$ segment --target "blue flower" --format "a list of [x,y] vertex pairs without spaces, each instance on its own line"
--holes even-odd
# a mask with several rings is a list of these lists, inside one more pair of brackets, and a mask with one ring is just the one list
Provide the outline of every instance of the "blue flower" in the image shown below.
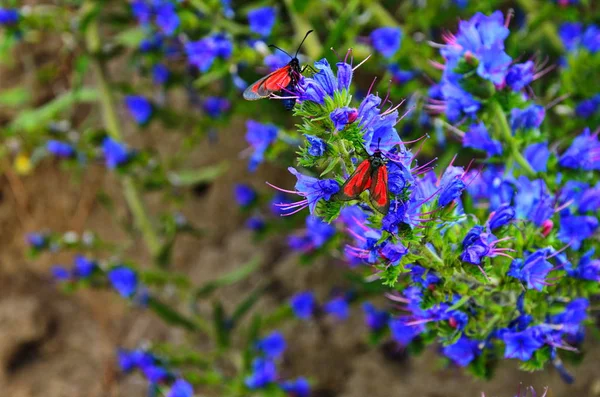
[[228,59],[231,55],[233,51],[233,44],[225,35],[219,34],[215,34],[194,42],[189,42],[185,44],[185,50],[190,64],[198,68],[202,72],[208,71],[216,58]]
[[462,261],[476,265],[480,265],[484,257],[493,257],[502,253],[502,249],[494,248],[498,241],[493,234],[485,232],[482,226],[477,225],[470,230],[462,241],[463,250],[460,256],[461,261]]
[[589,307],[589,300],[585,298],[579,298],[572,301],[565,307],[565,311],[557,315],[553,316],[552,321],[555,324],[562,324],[562,331],[568,334],[575,335],[583,329],[582,323],[587,317],[587,311]]
[[471,125],[463,138],[463,146],[472,148],[486,152],[490,157],[502,154],[502,146],[500,142],[491,138],[487,129],[481,121],[480,123]]
[[343,297],[336,297],[325,303],[323,307],[325,312],[335,317],[340,320],[346,320],[349,316],[349,306],[347,300]]
[[136,122],[141,125],[146,123],[152,115],[153,111],[153,107],[150,101],[142,96],[131,95],[125,97],[125,103],[130,113]]
[[579,212],[582,213],[593,211],[597,211],[600,207],[600,183],[596,187],[592,187],[586,190],[581,197],[579,201]]
[[448,323],[451,327],[459,330],[463,330],[467,324],[469,319],[467,314],[463,312],[458,310],[450,311],[447,314],[448,319]]
[[561,40],[562,40],[563,44],[568,51],[571,51],[577,48],[580,42],[582,31],[583,33],[583,25],[580,23],[572,23],[568,22],[562,24],[559,29],[558,33]]
[[335,228],[331,225],[314,216],[308,216],[306,220],[306,236],[312,248],[318,248],[324,245],[335,233]]
[[519,332],[506,332],[503,336],[503,340],[506,346],[505,353],[505,358],[516,358],[523,361],[528,361],[536,350],[543,346],[543,342],[534,328],[530,328]]
[[386,164],[388,171],[388,188],[391,193],[397,195],[402,194],[405,188],[414,184],[414,178],[410,170],[404,164],[395,161],[391,161]]
[[514,198],[515,207],[515,211],[518,219],[528,219],[532,221],[538,226],[543,226],[541,225],[555,213],[553,208],[554,200],[548,192],[547,186],[543,180],[539,179],[531,181],[522,175],[517,181],[517,187],[518,191]]
[[308,153],[313,156],[319,157],[323,155],[327,149],[327,144],[322,139],[312,135],[304,134],[306,138],[309,145],[308,149]]
[[175,5],[169,0],[154,0],[155,2],[156,23],[163,33],[169,36],[173,35],[179,26],[180,22],[178,14],[177,14]]
[[488,223],[490,230],[494,230],[499,228],[509,223],[514,219],[516,214],[515,209],[511,205],[507,204],[503,204],[495,210],[489,219]]
[[527,288],[541,291],[547,283],[546,282],[546,277],[553,268],[553,265],[547,261],[547,257],[548,251],[545,249],[541,249],[529,255],[525,260],[521,259],[517,259],[513,260],[507,274],[520,280],[527,283]]
[[248,167],[250,171],[255,171],[260,163],[261,164],[264,158],[264,155],[269,146],[276,140],[278,133],[278,128],[271,124],[262,124],[253,120],[248,120],[246,123],[247,132],[246,133],[246,140],[250,145],[254,151],[250,158],[249,166]]
[[250,26],[251,31],[260,35],[266,37],[270,35],[275,22],[276,16],[276,12],[274,7],[262,7],[253,9],[248,12],[248,18]]
[[477,346],[477,342],[470,339],[465,336],[461,336],[454,344],[443,347],[443,353],[454,362],[459,365],[464,367],[474,360],[477,355],[479,351]]
[[536,172],[547,172],[547,163],[550,157],[550,153],[547,142],[541,142],[529,145],[525,148],[524,153],[525,158],[531,166]]
[[384,245],[380,251],[381,256],[387,260],[393,266],[397,266],[400,262],[403,257],[408,253],[408,249],[400,242],[393,244],[388,242]]
[[395,27],[383,27],[372,31],[370,36],[373,47],[385,57],[390,59],[400,48],[402,37],[402,29]]
[[413,79],[417,74],[417,73],[413,71],[403,70],[396,64],[391,64],[388,69],[392,76],[392,81],[396,84],[403,84]]
[[301,319],[306,320],[311,318],[314,310],[315,304],[315,298],[313,293],[309,291],[305,291],[307,292],[302,292],[295,295],[290,299],[290,304],[295,316]]
[[220,115],[229,110],[230,106],[230,102],[226,98],[214,97],[208,97],[204,100],[203,107],[204,111],[212,118],[218,118]]
[[557,236],[560,241],[564,243],[571,244],[571,248],[574,250],[578,250],[584,240],[590,238],[598,227],[599,222],[597,216],[588,216],[586,215],[582,216],[572,215],[570,209],[566,209],[560,212],[560,228]]
[[245,378],[245,385],[249,388],[254,390],[262,388],[275,381],[277,377],[277,372],[275,364],[269,359],[260,357],[254,359],[252,363],[252,371],[251,375]]
[[285,381],[280,385],[283,391],[294,397],[309,397],[310,393],[310,385],[307,379],[303,378],[304,377],[300,377],[292,381]]
[[69,270],[62,266],[53,266],[51,269],[51,273],[54,280],[60,282],[69,280],[71,277]]
[[252,216],[246,221],[245,225],[251,230],[256,231],[260,231],[264,229],[266,225],[265,226],[265,221],[259,216]]
[[533,104],[524,109],[515,108],[511,110],[511,127],[514,132],[518,129],[532,129],[539,128],[544,119],[545,115],[545,109],[542,105]]
[[596,95],[588,99],[582,101],[576,105],[575,110],[576,116],[584,118],[589,118],[595,114],[600,106],[600,94],[596,94]]
[[337,108],[333,110],[330,114],[330,118],[334,125],[336,130],[341,131],[349,124],[353,123],[357,119],[358,113],[357,109],[346,107],[341,108]]
[[167,397],[193,397],[194,392],[191,384],[183,379],[177,379],[172,385]]
[[336,91],[348,90],[352,77],[352,67],[348,64],[341,62],[337,63],[337,79],[334,74],[327,60],[322,59],[314,63],[314,67],[319,71],[310,78],[301,77],[298,87],[298,93],[300,101],[310,101],[323,104],[326,96],[332,97]]
[[566,269],[569,276],[579,278],[583,280],[600,281],[600,259],[591,259],[595,252],[593,248],[583,255],[579,261],[577,268],[573,269],[572,265],[569,262],[569,267],[565,266],[565,270]]
[[151,383],[159,383],[167,379],[169,372],[164,368],[158,365],[149,365],[145,366],[142,366],[141,369],[147,379]]
[[600,28],[596,25],[591,24],[587,27],[581,38],[581,43],[583,47],[584,47],[592,53],[596,53],[596,52],[600,51]]
[[138,368],[142,368],[150,366],[154,364],[156,360],[152,354],[143,350],[131,350],[119,349],[117,352],[118,360],[118,364],[122,372],[128,372],[134,369]]
[[166,83],[168,81],[170,74],[169,70],[164,64],[158,63],[152,67],[152,75],[154,83],[158,85],[162,85]]
[[441,279],[431,270],[415,264],[410,264],[405,267],[410,270],[410,273],[412,282],[416,284],[420,284],[423,288],[427,288],[431,285],[437,284]]
[[566,168],[576,169],[580,169],[588,171],[600,169],[600,143],[596,134],[592,135],[590,132],[589,128],[586,128],[581,135],[574,139],[570,147],[559,157],[559,165]]
[[286,343],[284,338],[280,331],[273,331],[268,335],[261,339],[256,342],[256,348],[263,353],[266,357],[274,359],[280,357],[283,353],[286,347]]
[[18,10],[14,9],[0,7],[0,26],[3,25],[7,26],[9,25],[13,25],[17,23],[20,17]]
[[156,51],[160,50],[163,44],[163,36],[159,34],[154,35],[146,38],[141,41],[139,47],[140,52],[145,53]]
[[377,332],[385,328],[388,324],[390,316],[389,313],[383,310],[379,310],[373,305],[369,302],[364,302],[362,306],[365,314],[365,322],[369,329],[375,332]]
[[244,184],[236,184],[234,190],[236,202],[237,202],[239,206],[243,207],[247,207],[251,205],[256,199],[257,195],[254,189],[248,185]]
[[86,278],[90,276],[93,272],[97,266],[95,262],[90,260],[85,257],[81,255],[77,255],[74,260],[74,267],[73,272],[75,277],[80,278]]
[[58,157],[67,158],[72,157],[75,153],[74,148],[68,143],[55,140],[47,140],[46,148],[49,152]]
[[302,196],[305,197],[305,202],[302,202],[303,206],[308,206],[310,213],[313,214],[316,208],[318,201],[322,199],[326,200],[330,200],[331,197],[339,191],[339,185],[337,181],[333,179],[320,179],[304,175],[300,173],[292,167],[288,167],[289,172],[296,176],[297,180],[295,187],[296,191]]
[[462,167],[449,166],[442,176],[440,183],[440,192],[438,200],[438,204],[440,207],[444,207],[459,198],[466,186],[462,179],[464,172]]
[[109,169],[113,169],[119,166],[124,164],[130,160],[132,154],[127,148],[125,144],[119,142],[109,137],[106,137],[103,142],[102,147],[106,165]]
[[32,247],[37,249],[41,249],[45,247],[48,243],[48,239],[44,234],[40,233],[31,233],[27,234],[26,239],[27,243]]
[[388,324],[393,340],[400,344],[402,346],[406,346],[416,337],[425,330],[422,325],[407,325],[406,320],[402,319],[397,319],[391,318]]
[[533,61],[528,61],[524,63],[515,64],[510,67],[506,76],[506,83],[509,87],[515,91],[520,91],[522,90],[533,81],[535,71],[535,67]]
[[126,298],[133,296],[137,289],[138,283],[138,279],[136,273],[131,269],[124,266],[119,266],[114,268],[108,272],[108,278],[110,282],[120,295]]

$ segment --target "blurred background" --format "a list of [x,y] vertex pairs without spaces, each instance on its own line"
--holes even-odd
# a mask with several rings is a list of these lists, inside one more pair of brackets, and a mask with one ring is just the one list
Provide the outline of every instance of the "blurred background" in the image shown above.
[[[110,291],[93,289],[61,290],[51,276],[51,266],[73,261],[73,251],[32,253],[26,235],[36,232],[54,232],[64,244],[82,242],[89,231],[108,248],[105,258],[120,256],[144,268],[155,259],[135,226],[119,174],[90,159],[67,163],[45,153],[42,145],[51,136],[69,136],[76,140],[94,142],[103,126],[102,93],[81,91],[72,96],[73,87],[94,87],[100,91],[99,75],[108,81],[113,92],[113,104],[122,138],[131,147],[148,154],[139,177],[144,204],[162,230],[182,218],[194,231],[173,236],[167,252],[170,271],[187,276],[193,285],[203,285],[254,261],[260,265],[241,281],[218,289],[213,295],[230,311],[259,286],[265,292],[251,310],[264,313],[278,309],[292,294],[309,289],[326,296],[332,287],[345,288],[351,283],[341,262],[321,255],[306,265],[287,245],[286,235],[301,226],[301,221],[271,219],[275,232],[258,236],[245,225],[250,214],[239,209],[234,198],[235,184],[246,183],[266,195],[273,195],[264,182],[290,187],[295,179],[285,171],[293,153],[277,149],[268,156],[275,161],[260,165],[255,173],[248,170],[246,120],[253,119],[291,129],[298,121],[276,101],[244,102],[239,86],[253,81],[271,70],[263,59],[272,53],[265,44],[274,43],[291,52],[311,26],[316,29],[302,50],[302,64],[326,57],[332,63],[344,54],[352,46],[356,63],[373,53],[356,78],[358,88],[366,92],[374,76],[379,76],[378,92],[385,92],[390,84],[393,102],[406,98],[417,108],[401,127],[407,140],[431,133],[437,143],[426,147],[425,152],[448,162],[455,152],[456,139],[429,120],[423,107],[429,88],[442,75],[429,60],[441,61],[437,50],[428,41],[441,42],[442,31],[456,31],[459,19],[481,12],[515,9],[507,52],[516,57],[559,65],[568,61],[557,28],[566,21],[600,22],[599,6],[592,1],[474,1],[428,0],[395,2],[291,0],[264,2],[231,1],[229,18],[212,17],[220,2],[183,1],[182,25],[194,31],[211,31],[213,24],[235,36],[233,59],[219,60],[207,74],[190,67],[177,49],[167,63],[172,75],[169,84],[153,83],[151,68],[157,54],[140,51],[141,42],[149,39],[124,1],[87,2],[69,1],[2,1],[0,7],[21,7],[24,23],[17,29],[0,25],[0,131],[2,135],[0,193],[0,395],[10,397],[145,396],[148,388],[141,375],[121,375],[114,356],[117,347],[133,347],[145,343],[189,344],[202,353],[210,341],[167,325],[152,312],[128,303]],[[489,382],[475,380],[458,369],[443,368],[433,348],[414,356],[392,344],[370,345],[361,312],[353,310],[349,319],[341,324],[322,317],[310,322],[284,324],[281,328],[289,343],[281,373],[291,376],[302,375],[314,380],[313,397],[413,396],[440,397],[514,395],[520,383],[542,389],[550,385],[552,396],[600,396],[598,334],[590,335],[588,352],[573,372],[576,382],[567,386],[553,369],[533,374],[518,371],[516,363],[506,361]],[[583,72],[574,65],[568,72],[557,68],[531,85],[542,103],[569,94],[547,117],[561,126],[555,130],[574,134],[598,121],[572,117],[578,104],[598,92],[598,69]],[[369,33],[382,25],[402,28],[402,45],[394,59],[387,59],[373,49]],[[248,10],[269,4],[277,9],[277,21],[270,37],[261,38],[247,29]],[[155,104],[155,119],[141,127],[122,97],[142,93]],[[209,95],[227,99],[226,110],[211,118],[204,104]],[[165,286],[161,293],[164,300],[176,302],[178,288]],[[100,74],[90,52],[102,51]],[[93,35],[84,24],[99,23]],[[197,395],[212,395],[208,388]]]

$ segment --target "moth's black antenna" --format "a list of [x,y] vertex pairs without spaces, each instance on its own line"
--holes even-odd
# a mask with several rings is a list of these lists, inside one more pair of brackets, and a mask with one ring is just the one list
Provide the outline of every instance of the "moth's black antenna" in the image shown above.
[[288,53],[282,49],[272,44],[271,44],[267,47],[271,47],[276,49],[284,53],[290,57],[291,58],[293,57]]
[[304,42],[308,36],[309,34],[313,32],[313,30],[309,30],[306,34],[299,46],[294,57],[296,58]]

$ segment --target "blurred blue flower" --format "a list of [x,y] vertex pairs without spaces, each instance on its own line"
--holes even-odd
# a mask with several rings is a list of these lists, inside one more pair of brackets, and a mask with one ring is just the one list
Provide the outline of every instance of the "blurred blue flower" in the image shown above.
[[170,0],[134,0],[131,4],[131,9],[133,14],[141,25],[147,25],[152,22],[152,18],[155,17],[155,23],[165,35],[173,35],[179,26],[180,22],[175,5]]
[[290,236],[288,240],[288,244],[293,250],[307,253],[319,248],[325,244],[335,233],[335,228],[331,225],[314,216],[308,216],[306,219],[306,228],[303,234],[301,235]]
[[56,266],[52,266],[51,271],[52,276],[54,280],[60,282],[69,280],[71,277],[69,270],[62,266],[54,265]]
[[410,273],[412,282],[416,284],[420,284],[424,288],[428,288],[432,285],[437,284],[441,279],[437,276],[433,270],[425,268],[419,265],[414,264],[410,264],[405,267],[410,270]]
[[236,184],[234,190],[235,199],[239,206],[243,207],[247,207],[255,202],[257,196],[255,190],[250,186],[246,184]]
[[582,46],[592,53],[596,53],[596,52],[600,51],[600,29],[597,25],[591,24],[586,29],[581,38],[581,42]]
[[500,142],[491,138],[485,125],[481,121],[480,123],[471,125],[463,138],[463,146],[472,148],[486,152],[489,157],[490,157],[502,154],[502,146]]
[[528,361],[536,350],[543,346],[543,342],[535,328],[530,328],[519,332],[506,332],[503,336],[503,340],[506,346],[505,353],[505,358],[516,358],[522,361]]
[[7,26],[9,25],[13,25],[17,23],[20,17],[18,10],[14,9],[0,7],[0,26],[3,25]]
[[534,76],[535,72],[535,66],[533,61],[528,61],[524,63],[513,64],[508,71],[506,78],[506,83],[512,90],[516,91],[520,91],[522,90],[533,81]]
[[148,365],[144,366],[139,367],[143,373],[148,381],[153,384],[162,382],[162,381],[166,380],[169,375],[169,373],[166,369],[161,366],[157,365]]
[[379,310],[373,305],[369,302],[364,302],[362,306],[365,314],[365,322],[371,331],[377,332],[383,329],[388,325],[390,314],[384,310]]
[[515,207],[515,211],[518,219],[529,219],[537,225],[541,227],[544,222],[554,214],[554,198],[549,194],[547,186],[543,180],[539,179],[532,181],[522,175],[516,182],[517,192],[514,198]]
[[391,333],[392,339],[398,343],[402,346],[406,346],[411,343],[413,339],[419,335],[425,329],[420,325],[408,325],[405,319],[399,318],[393,318],[389,320],[388,325]]
[[492,231],[501,227],[511,222],[515,218],[516,214],[515,209],[509,204],[505,203],[496,209],[491,216],[488,222],[489,227]]
[[102,147],[106,165],[109,169],[113,169],[127,162],[131,158],[131,154],[126,145],[115,140],[110,137],[106,137],[103,142]]
[[124,372],[128,372],[134,369],[138,368],[142,368],[146,367],[151,366],[156,362],[155,357],[150,353],[143,350],[134,350],[118,349],[117,354],[118,364],[120,369]]
[[284,338],[280,331],[273,331],[268,335],[261,339],[256,342],[256,348],[267,357],[272,359],[279,358],[283,353],[286,347],[286,343]]
[[231,55],[233,51],[233,45],[229,38],[222,34],[214,34],[197,41],[192,41],[185,44],[185,50],[190,64],[198,68],[202,72],[208,71],[216,58],[228,59]]
[[269,359],[258,357],[253,360],[252,365],[252,372],[249,376],[245,378],[245,384],[248,388],[253,390],[262,388],[275,381],[277,377],[277,370],[275,364]]
[[152,71],[153,82],[158,85],[164,85],[168,81],[170,74],[169,70],[164,64],[158,63],[154,65],[153,64]]
[[95,262],[86,258],[86,257],[81,255],[77,255],[74,259],[73,275],[78,278],[86,278],[90,276],[96,268],[97,266]]
[[507,274],[520,280],[527,283],[527,288],[541,291],[547,283],[546,278],[549,272],[553,269],[553,265],[547,261],[548,249],[541,249],[529,255],[525,260],[521,259],[517,259],[513,260]]
[[290,305],[296,317],[301,318],[299,319],[307,320],[311,318],[315,307],[315,298],[313,293],[309,291],[305,291],[307,292],[302,292],[295,295],[290,299]]
[[547,165],[550,155],[547,142],[540,142],[531,144],[526,147],[523,153],[525,158],[531,166],[536,172],[547,172]]
[[210,117],[214,118],[218,118],[222,114],[229,110],[230,106],[229,99],[211,96],[204,99],[203,105],[203,109]]
[[298,377],[298,378],[292,381],[288,381],[282,382],[280,386],[284,392],[288,393],[288,395],[295,397],[310,397],[310,385],[307,379],[302,377]]
[[349,306],[347,300],[343,297],[336,297],[325,303],[323,307],[325,312],[335,317],[340,320],[346,320],[349,316]]
[[249,170],[253,172],[257,169],[258,165],[262,163],[266,151],[271,144],[276,140],[278,133],[278,128],[272,124],[262,124],[253,120],[248,120],[246,123],[247,132],[246,133],[246,140],[254,150],[250,157],[250,161],[248,166]]
[[475,359],[479,351],[477,346],[478,342],[470,339],[465,336],[461,336],[455,343],[444,347],[442,352],[455,363],[461,366],[466,366]]
[[246,227],[247,227],[251,230],[256,231],[260,231],[264,229],[266,225],[264,220],[259,216],[251,216],[246,222]]
[[387,241],[380,251],[380,255],[388,261],[389,261],[392,266],[397,266],[400,262],[403,257],[408,253],[408,249],[400,242],[393,244]]
[[402,37],[402,30],[397,27],[382,27],[371,32],[370,36],[373,47],[386,58],[390,58],[400,49]]
[[568,51],[571,51],[577,48],[580,42],[582,31],[583,33],[583,25],[580,23],[567,22],[562,24],[559,28],[558,32],[559,36],[563,43],[563,44]]
[[110,282],[117,292],[122,296],[126,298],[133,296],[137,289],[138,285],[138,279],[136,273],[131,269],[127,267],[123,266],[118,266],[109,271],[107,276]]
[[545,115],[545,109],[542,105],[532,104],[524,109],[515,108],[511,110],[511,116],[510,121],[512,130],[515,131],[518,129],[532,129],[539,128],[544,119]]
[[327,149],[327,145],[325,141],[315,136],[307,134],[304,134],[305,138],[306,138],[309,145],[308,148],[308,153],[313,156],[319,157],[323,155]]
[[462,167],[448,166],[441,178],[440,185],[440,192],[438,200],[438,204],[440,207],[444,207],[459,198],[466,186],[462,178],[465,170]]
[[153,111],[153,107],[151,102],[147,99],[142,96],[136,95],[130,95],[125,97],[125,103],[131,115],[137,123],[141,125],[145,124],[149,120],[152,115]]
[[600,170],[600,143],[598,140],[597,134],[591,134],[589,128],[586,128],[581,135],[580,135],[573,140],[570,147],[559,157],[559,165],[566,168],[576,169],[580,169],[588,171],[595,170]]
[[573,250],[578,250],[581,246],[582,242],[592,236],[598,227],[599,223],[598,218],[595,216],[582,215],[584,216],[573,215],[569,209],[566,209],[560,212],[560,228],[557,236],[560,241],[567,244],[570,244]]
[[167,397],[193,397],[194,393],[192,385],[184,379],[177,379],[171,386],[170,390],[167,395]]
[[39,249],[44,248],[46,245],[48,241],[47,237],[44,234],[40,233],[28,233],[26,237],[26,240],[29,245],[34,248]]
[[388,70],[391,74],[393,83],[398,84],[403,84],[413,79],[417,74],[415,71],[406,70],[402,70],[399,65],[395,64],[388,65]]
[[260,35],[266,37],[270,35],[275,22],[276,16],[276,11],[274,7],[262,7],[258,8],[254,8],[248,12],[248,18],[251,31]]
[[65,158],[72,157],[75,153],[75,149],[69,143],[63,142],[56,140],[48,140],[46,144],[46,148],[48,152],[58,157]]
[[575,112],[578,117],[587,118],[593,116],[597,112],[600,107],[600,94],[597,94],[592,97],[588,99],[582,101],[577,104],[575,108]]

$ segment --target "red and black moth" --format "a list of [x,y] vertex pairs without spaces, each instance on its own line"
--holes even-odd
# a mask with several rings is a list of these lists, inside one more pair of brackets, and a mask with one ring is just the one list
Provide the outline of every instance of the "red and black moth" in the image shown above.
[[[307,37],[314,30],[309,30],[305,36],[293,57],[285,51],[273,45],[269,45],[279,50],[291,57],[290,61],[287,65],[276,70],[247,87],[243,94],[244,99],[251,101],[266,98],[277,92],[283,91],[288,94],[293,95],[296,91],[296,87],[300,79],[301,75],[300,63],[297,57],[299,51]],[[287,110],[291,110],[295,106],[296,98],[284,98],[284,106]]]
[[356,169],[343,185],[340,190],[336,195],[338,200],[346,201],[358,199],[361,193],[368,189],[371,203],[375,209],[384,215],[388,214],[390,203],[388,184],[388,171],[386,165],[387,160],[378,148],[371,156],[361,162]]

